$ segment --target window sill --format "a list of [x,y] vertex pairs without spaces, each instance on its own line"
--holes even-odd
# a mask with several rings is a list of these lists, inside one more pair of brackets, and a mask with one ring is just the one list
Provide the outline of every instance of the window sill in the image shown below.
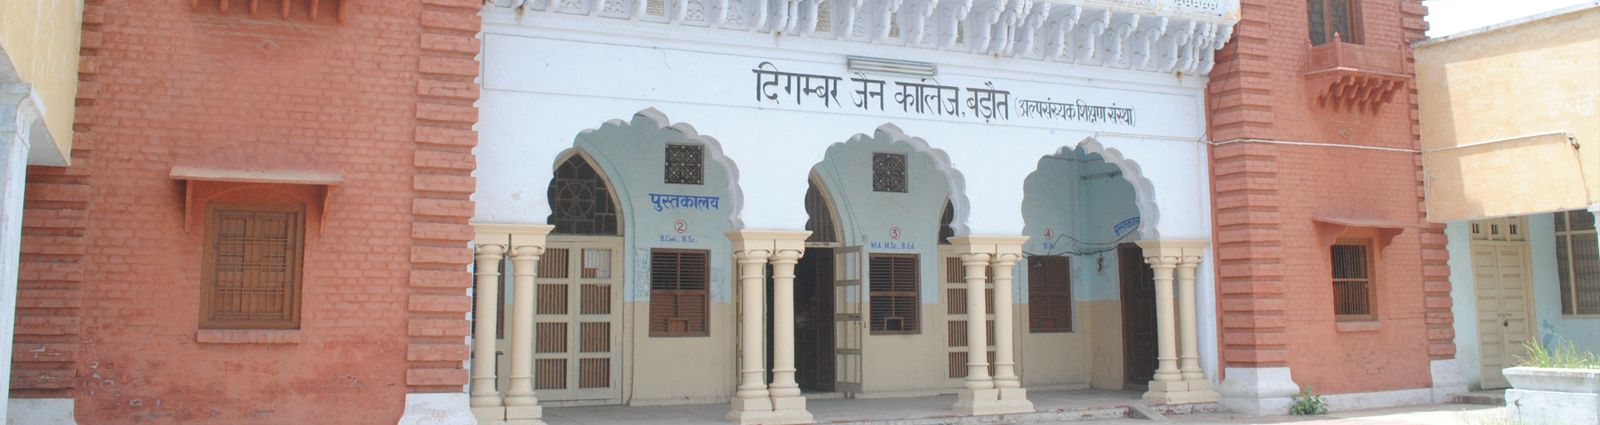
[[297,344],[301,342],[301,332],[297,330],[232,329],[199,329],[195,340],[200,343],[217,344]]
[[1381,323],[1375,319],[1371,320],[1347,321],[1337,321],[1337,330],[1340,332],[1376,332],[1381,330]]

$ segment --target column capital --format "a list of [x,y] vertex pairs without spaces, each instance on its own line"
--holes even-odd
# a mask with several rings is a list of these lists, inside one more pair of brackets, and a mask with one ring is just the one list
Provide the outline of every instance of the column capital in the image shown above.
[[972,266],[987,265],[991,257],[991,254],[978,252],[980,253],[967,252],[959,254],[963,265]]
[[1021,255],[1023,244],[1028,240],[1029,236],[989,235],[965,235],[950,238],[951,245],[956,248],[959,253],[983,253],[992,255],[1001,254],[1012,254]]
[[554,226],[542,224],[511,224],[489,223],[473,223],[472,226],[475,233],[474,241],[480,244],[501,244],[513,247],[530,246],[544,246],[546,236],[554,230]]
[[1007,266],[1014,265],[1020,261],[1022,257],[1022,255],[1018,253],[1000,253],[991,257],[991,263],[998,265],[1005,265]]
[[783,263],[788,264],[796,263],[804,256],[804,251],[797,249],[780,249],[772,252],[770,256],[770,261],[775,264]]
[[480,243],[475,244],[475,254],[481,257],[485,256],[500,257],[504,255],[506,251],[506,246],[502,243]]
[[541,245],[522,245],[518,246],[513,246],[511,250],[511,256],[515,259],[521,259],[529,257],[533,259],[539,259],[545,251],[545,247]]
[[1155,257],[1171,257],[1175,263],[1185,263],[1190,264],[1197,263],[1204,255],[1206,249],[1209,245],[1209,241],[1203,240],[1144,240],[1135,243],[1143,250],[1143,254],[1147,259]]
[[782,250],[791,250],[804,251],[805,241],[810,235],[810,231],[741,229],[724,233],[732,244],[735,252],[750,250],[762,250],[770,253]]
[[766,263],[772,256],[772,251],[767,249],[744,249],[740,250],[735,250],[734,255],[740,264],[748,263]]

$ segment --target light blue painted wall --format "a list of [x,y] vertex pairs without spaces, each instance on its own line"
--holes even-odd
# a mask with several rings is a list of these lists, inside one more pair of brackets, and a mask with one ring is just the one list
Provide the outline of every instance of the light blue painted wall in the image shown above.
[[[1554,214],[1529,215],[1527,233],[1530,252],[1531,272],[1536,332],[1542,342],[1548,343],[1558,338],[1571,341],[1580,348],[1600,354],[1600,317],[1570,317],[1561,315],[1560,286],[1555,249]],[[1447,246],[1451,276],[1456,355],[1459,370],[1472,386],[1481,382],[1480,359],[1474,277],[1472,270],[1469,222],[1453,222],[1446,225]]]
[[[1117,166],[1107,163],[1097,154],[1086,154],[1080,149],[1065,154],[1042,157],[1035,171],[1024,181],[1025,193],[1022,207],[1025,220],[1024,232],[1031,237],[1024,248],[1028,255],[1071,255],[1073,263],[1073,293],[1075,301],[1116,300],[1119,296],[1116,244],[1137,240],[1137,228],[1124,228],[1120,233],[1116,231],[1117,224],[1139,216],[1133,187],[1123,176],[1107,174],[1121,172]],[[1026,273],[1022,273],[1017,289],[1017,300],[1028,303]],[[1045,239],[1044,233],[1047,228],[1054,230],[1053,238]]]
[[[621,126],[619,122],[609,123],[594,131],[582,133],[576,137],[574,147],[589,156],[595,165],[607,175],[622,213],[626,252],[631,252],[625,273],[630,273],[623,299],[628,302],[648,301],[649,297],[649,252],[653,248],[705,249],[711,252],[711,299],[717,303],[731,302],[731,244],[724,234],[731,230],[729,218],[736,206],[729,195],[731,172],[713,158],[717,151],[703,141],[691,139],[676,128],[663,128],[643,115],[636,115],[630,123]],[[704,185],[668,184],[664,182],[665,147],[667,143],[703,145],[705,156]],[[720,201],[717,209],[664,208],[657,212],[650,196],[652,194],[716,196]],[[688,224],[688,231],[676,233],[675,224],[680,218]],[[545,191],[528,196],[546,196]],[[548,185],[531,185],[543,189]]]
[[1479,342],[1476,320],[1477,314],[1474,279],[1472,268],[1470,245],[1470,230],[1468,222],[1453,222],[1446,225],[1447,248],[1449,259],[1453,323],[1455,337],[1457,366],[1460,372],[1470,386],[1476,388],[1481,384],[1482,378],[1480,365]]
[[1561,313],[1559,278],[1555,253],[1554,214],[1540,214],[1529,217],[1529,232],[1533,270],[1535,307],[1539,334],[1542,341],[1553,341],[1556,336],[1571,341],[1580,348],[1600,354],[1600,317],[1564,317]]
[[[832,199],[840,219],[841,241],[846,246],[865,246],[868,253],[895,253],[920,254],[921,304],[936,304],[940,303],[938,268],[938,236],[941,216],[950,193],[947,177],[938,168],[936,159],[927,152],[919,152],[910,143],[893,141],[882,131],[871,137],[858,135],[846,143],[837,143],[829,147],[823,159],[814,168]],[[908,191],[903,193],[873,191],[873,153],[898,153],[907,155]],[[899,229],[899,239],[890,237],[891,227]]]

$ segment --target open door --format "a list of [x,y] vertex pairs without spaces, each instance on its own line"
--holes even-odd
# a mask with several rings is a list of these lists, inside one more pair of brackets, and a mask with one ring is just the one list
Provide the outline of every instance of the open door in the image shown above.
[[864,280],[865,253],[862,246],[840,247],[835,252],[835,285],[835,320],[836,390],[848,398],[853,398],[862,391],[863,373],[863,337],[866,330],[864,311],[866,288]]

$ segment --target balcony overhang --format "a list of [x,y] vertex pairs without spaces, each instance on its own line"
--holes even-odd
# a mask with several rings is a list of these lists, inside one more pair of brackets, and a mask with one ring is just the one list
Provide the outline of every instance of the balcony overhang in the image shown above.
[[700,32],[694,39],[704,39],[704,34],[758,33],[951,52],[1199,76],[1209,74],[1214,63],[1213,53],[1228,41],[1241,14],[1237,0],[723,0],[490,0],[485,7],[486,21],[531,25],[551,19],[598,19],[614,24],[582,28],[587,31],[619,30],[650,25]]
[[1375,114],[1381,106],[1388,103],[1405,87],[1409,77],[1404,74],[1404,58],[1400,49],[1345,43],[1335,37],[1331,42],[1310,48],[1305,76],[1309,90],[1318,107],[1344,112]]

